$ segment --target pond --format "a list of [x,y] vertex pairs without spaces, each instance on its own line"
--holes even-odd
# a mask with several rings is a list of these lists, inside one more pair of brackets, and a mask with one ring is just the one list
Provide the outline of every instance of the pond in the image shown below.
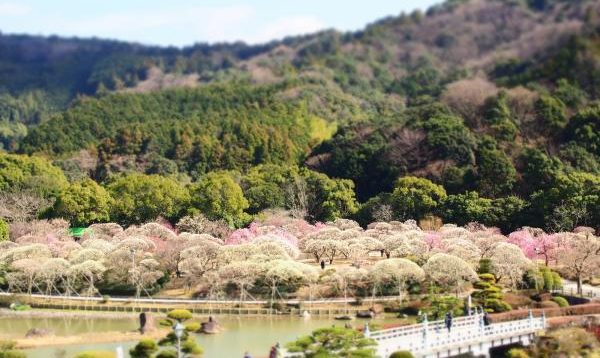
[[[261,317],[251,316],[220,316],[215,319],[225,328],[225,332],[215,335],[197,335],[197,340],[203,348],[205,358],[220,357],[236,358],[241,357],[247,351],[257,358],[268,356],[269,348],[277,342],[285,343],[293,340],[318,328],[334,325],[341,325],[345,323],[325,317],[316,317],[305,319],[301,317],[279,316],[265,316]],[[137,328],[137,318],[133,315],[122,319],[60,318],[0,318],[0,336],[18,338],[23,337],[27,330],[34,327],[51,329],[58,335],[74,335],[92,332],[123,331],[131,331]],[[68,358],[73,357],[75,353],[87,350],[115,350],[118,346],[122,346],[125,352],[137,342],[121,342],[104,344],[74,345],[62,347],[51,347],[28,350],[26,355],[30,358]],[[372,321],[379,324],[391,323],[395,319],[385,318],[377,318]],[[350,323],[357,327],[363,326],[366,321],[357,320]]]

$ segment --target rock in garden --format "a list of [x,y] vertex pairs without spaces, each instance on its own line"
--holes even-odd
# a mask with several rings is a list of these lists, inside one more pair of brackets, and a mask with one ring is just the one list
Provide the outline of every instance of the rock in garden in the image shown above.
[[27,338],[45,337],[46,336],[53,335],[54,333],[53,331],[48,329],[42,328],[33,328],[29,330],[28,330],[25,336]]

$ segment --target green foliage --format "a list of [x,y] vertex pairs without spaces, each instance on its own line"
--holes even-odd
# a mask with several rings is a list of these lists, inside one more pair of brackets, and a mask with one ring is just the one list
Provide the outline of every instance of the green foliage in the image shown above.
[[510,197],[495,199],[482,198],[475,192],[468,192],[463,194],[449,195],[442,203],[438,212],[441,217],[447,222],[457,223],[459,225],[464,225],[470,222],[478,222],[492,226],[497,225],[501,227],[510,229],[519,223],[517,217],[525,207],[525,202],[521,199],[514,197]]
[[168,319],[160,319],[159,321],[159,325],[161,326],[168,327],[172,327],[174,324],[172,320]]
[[507,356],[509,358],[530,358],[530,355],[528,354],[526,350],[518,348],[512,348],[508,351]]
[[593,356],[600,348],[600,344],[594,334],[585,330],[584,328],[574,327],[569,328],[562,328],[550,331],[543,336],[543,339],[538,340],[536,344],[528,347],[527,352],[531,357],[564,356]]
[[338,218],[342,218],[347,217],[355,213],[358,209],[358,205],[356,201],[354,189],[354,184],[351,180],[343,179],[333,179],[324,174],[306,170],[301,173],[309,194],[308,201],[308,208],[309,218],[313,221],[332,221]]
[[138,224],[153,220],[160,216],[175,220],[182,215],[189,202],[190,198],[189,194],[186,188],[173,179],[156,175],[146,175],[134,173],[117,177],[108,184],[108,190],[111,196],[115,198],[111,210],[111,219],[125,224]]
[[492,264],[491,260],[487,258],[484,258],[479,261],[479,266],[477,270],[479,274],[479,278],[484,281],[486,281],[495,280],[495,279],[494,275],[490,272],[492,272]]
[[334,327],[328,328],[323,328],[313,331],[311,335],[301,337],[297,340],[286,345],[289,352],[294,353],[300,353],[299,357],[312,358],[322,357],[325,358],[349,357],[362,358],[372,358],[376,357],[375,350],[376,343],[372,340],[364,337],[363,334],[353,329]]
[[458,164],[469,164],[473,162],[474,157],[473,150],[475,143],[472,135],[470,131],[464,124],[463,120],[457,116],[437,114],[430,118],[421,125],[425,129],[427,134],[427,145],[437,154],[438,158],[455,160]]
[[545,223],[550,230],[557,231],[569,231],[580,225],[585,225],[589,223],[595,223],[599,219],[596,209],[600,204],[600,176],[579,172],[566,172],[560,171],[555,174],[553,185],[547,188],[536,191],[531,195],[530,216],[530,221],[535,224],[541,226]]
[[490,273],[489,274],[489,269],[481,269],[484,267],[490,267],[488,266],[492,264],[491,263],[489,259],[481,259],[480,262],[480,268],[479,272],[480,272],[479,276],[480,280],[494,285],[496,280],[494,275]]
[[546,95],[542,95],[536,103],[535,105],[538,119],[544,127],[549,129],[552,132],[562,129],[566,126],[568,119],[566,113],[566,106],[560,99]]
[[[169,332],[166,336],[157,343],[153,340],[148,338],[140,340],[137,345],[130,349],[130,354],[132,358],[148,358],[152,357],[157,358],[177,358],[177,351],[176,349],[178,340],[174,332]],[[193,337],[189,335],[188,330],[185,330],[180,340],[181,344],[181,351],[185,357],[199,357],[203,355],[203,350]],[[191,318],[191,314],[188,310],[181,309],[169,311],[168,316],[172,319],[182,321]],[[167,347],[162,349],[161,347]]]
[[483,148],[477,151],[477,182],[478,192],[485,197],[496,197],[500,195],[504,195],[510,193],[513,186],[517,178],[517,172],[508,156],[503,151],[496,149],[492,143],[482,144]]
[[174,309],[176,310],[172,310],[167,313],[167,317],[171,319],[176,320],[181,322],[192,318],[192,314],[189,310],[183,309]]
[[587,96],[586,92],[581,89],[577,84],[572,84],[566,79],[561,79],[557,81],[557,86],[553,94],[555,97],[561,101],[567,106],[571,108],[577,108],[581,105],[587,101]]
[[544,279],[539,269],[535,268],[536,269],[530,269],[526,271],[523,278],[523,282],[526,288],[533,289],[540,292],[544,287]]
[[299,175],[297,167],[293,167],[269,164],[255,166],[247,172],[242,179],[242,186],[244,189],[244,195],[247,199],[249,203],[249,212],[255,214],[265,209],[272,208],[284,208],[286,205],[286,190]]
[[18,302],[14,303],[11,303],[9,307],[11,310],[16,311],[26,311],[31,310],[31,306],[26,304],[22,304]]
[[543,268],[542,270],[541,268],[542,277],[544,285],[543,286],[544,290],[548,291],[552,291],[554,288],[554,281],[552,273],[548,268]]
[[600,156],[600,105],[596,104],[596,105],[584,109],[578,113],[570,120],[568,125],[565,130],[565,135],[567,140],[571,140],[595,155]]
[[[202,355],[203,351],[202,347],[197,343],[194,337],[190,336],[185,330],[180,340],[181,344],[181,351],[187,355],[198,356]],[[174,332],[170,332],[167,336],[159,341],[159,346],[164,347],[176,347],[177,343],[177,338]],[[172,349],[168,348],[161,351],[157,356],[163,355],[165,357],[170,357],[171,355]]]
[[190,322],[185,325],[185,330],[189,332],[196,332],[200,330],[201,324],[198,322]]
[[110,351],[87,351],[79,353],[74,357],[77,358],[113,358],[115,357],[115,353]]
[[[23,142],[23,149],[27,152],[42,151],[58,154],[67,153],[92,146],[100,148],[100,167],[104,171],[110,171],[111,158],[123,155],[143,156],[149,153],[157,154],[174,161],[195,176],[219,169],[246,169],[259,163],[294,163],[307,151],[312,139],[312,126],[314,121],[303,107],[292,102],[276,101],[275,93],[282,88],[277,86],[251,87],[233,84],[208,86],[198,89],[181,89],[143,94],[113,94],[94,99],[88,98],[79,101],[68,110],[56,118],[32,129]],[[150,164],[150,172],[162,171],[161,165]]]
[[412,98],[428,95],[434,96],[439,94],[442,88],[441,84],[442,80],[440,72],[426,59],[422,58],[420,64],[411,71],[409,75],[392,84],[392,90],[393,90]]
[[506,302],[501,300],[502,299],[494,298],[489,298],[484,301],[484,308],[488,311],[499,313],[504,312],[510,311],[512,310],[512,306]]
[[494,131],[494,136],[501,141],[510,141],[514,140],[519,130],[513,120],[511,110],[508,103],[508,97],[506,91],[501,91],[496,98],[494,97],[488,100],[486,104],[485,119],[491,126]]
[[211,220],[225,220],[230,226],[239,227],[247,223],[251,219],[244,211],[249,205],[240,186],[232,177],[228,172],[212,172],[200,178],[198,182],[192,185],[190,189],[191,199],[191,203],[193,207],[199,209],[201,213]]
[[491,285],[490,283],[483,281],[478,281],[473,284],[473,288],[477,289],[484,290],[490,287]]
[[25,353],[21,351],[16,349],[17,344],[15,341],[7,340],[1,340],[0,343],[0,358],[26,358],[26,354]]
[[110,208],[112,203],[112,199],[106,190],[91,179],[86,179],[71,184],[60,192],[52,210],[52,216],[63,218],[69,221],[72,226],[87,226],[94,223],[108,222],[110,218]]
[[411,352],[407,351],[397,351],[393,353],[392,353],[389,358],[414,358],[414,357]]
[[154,340],[149,338],[143,338],[132,348],[129,351],[131,358],[151,358],[154,353],[158,350],[158,346]]
[[444,319],[446,313],[451,312],[455,318],[464,314],[464,307],[462,299],[452,296],[435,295],[433,296],[429,296],[430,302],[430,306],[423,311],[428,315],[428,319],[432,321]]
[[556,302],[560,307],[568,307],[569,305],[568,301],[563,297],[557,296],[556,296],[552,298],[552,301]]
[[[387,158],[387,154],[393,147],[390,143],[390,132],[396,132],[396,128],[391,128],[385,125],[375,123],[371,124],[360,123],[341,127],[331,140],[327,141],[315,150],[314,155],[318,155],[326,152],[330,159],[320,167],[329,176],[351,179],[356,185],[359,199],[364,200],[383,191],[391,191],[394,182],[400,173],[399,168],[409,163],[399,162],[393,162]],[[403,161],[411,158],[397,158]],[[358,133],[369,133],[363,136]]]
[[42,157],[9,154],[0,152],[0,191],[31,191],[45,197],[52,197],[57,195],[68,184],[66,178],[61,170]]
[[563,288],[563,284],[562,279],[559,273],[554,271],[552,271],[552,273],[553,285],[554,289],[561,289]]
[[598,174],[600,174],[600,157],[590,152],[585,148],[574,142],[570,142],[562,147],[560,153],[560,159],[566,164],[570,165],[574,170]]
[[9,227],[5,220],[1,218],[0,219],[0,242],[3,241],[8,241],[9,239]]
[[[115,200],[110,206],[110,218],[124,224],[145,222],[161,215],[172,221],[186,214],[202,212],[213,220],[222,219],[232,226],[240,226],[265,209],[280,208],[304,214],[311,222],[355,215],[362,225],[376,218],[400,219],[425,215],[433,211],[447,222],[465,223],[476,221],[508,231],[524,225],[555,231],[586,225],[597,227],[600,217],[597,185],[600,168],[600,99],[599,20],[584,1],[541,0],[509,0],[483,4],[482,11],[466,16],[467,0],[451,0],[430,9],[425,16],[421,11],[383,19],[358,32],[342,34],[335,31],[285,39],[257,46],[200,44],[182,49],[166,49],[107,41],[0,35],[0,146],[9,151],[47,154],[64,173],[42,158],[0,154],[0,191],[31,192],[50,201],[61,195],[52,211],[37,210],[45,215],[68,217],[77,226],[107,220],[106,201],[94,208],[94,199],[105,197],[101,189],[84,180],[88,175],[104,186]],[[429,196],[392,197],[398,177],[424,177],[450,194],[432,208]],[[559,36],[536,39],[536,46],[529,47],[523,31],[543,22],[565,31],[559,24],[567,20],[583,24],[570,38]],[[504,60],[486,75],[499,87],[485,82],[485,73],[470,73],[466,64],[481,63],[494,56],[495,45],[508,54],[525,47],[534,49],[530,56]],[[146,80],[150,83],[185,82],[199,74],[201,86],[148,92],[120,91]],[[130,186],[117,177],[132,172],[160,175],[148,191],[134,176]],[[447,100],[445,85],[467,78],[458,96],[459,107]],[[522,25],[508,35],[501,22],[487,21],[490,13],[512,18]],[[492,25],[489,35],[476,30],[482,22]],[[457,34],[458,23],[475,30]],[[193,182],[191,197],[182,185]],[[431,27],[442,18],[447,26]],[[296,55],[282,55],[281,48]],[[523,10],[526,5],[540,13]],[[301,164],[320,173],[297,167]],[[73,184],[68,189],[65,174]]]
[[161,350],[155,357],[156,358],[177,358],[177,350],[175,349],[163,349],[165,350]]
[[480,281],[476,282],[473,286],[476,290],[472,294],[472,296],[475,300],[476,304],[482,306],[487,312],[504,312],[512,310],[512,308],[509,303],[502,301],[503,297],[502,288],[496,283],[496,279],[494,275],[490,273],[481,273],[479,275]]
[[428,180],[423,178],[411,177],[404,177],[397,180],[392,196],[392,201],[394,208],[398,213],[399,218],[402,220],[413,219],[418,220],[435,211],[440,204],[446,197],[446,193],[443,187],[435,184]]
[[360,205],[358,210],[353,217],[361,226],[366,226],[371,223],[377,221],[389,221],[394,219],[393,209],[391,203],[391,194],[387,193],[383,193],[371,198],[366,202]]

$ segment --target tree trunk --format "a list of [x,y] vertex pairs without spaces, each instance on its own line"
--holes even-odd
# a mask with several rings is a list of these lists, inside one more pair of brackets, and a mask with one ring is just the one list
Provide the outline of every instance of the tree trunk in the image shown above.
[[348,315],[347,304],[347,289],[348,288],[344,287],[344,307],[345,315]]
[[577,293],[582,296],[583,296],[582,282],[582,278],[581,275],[578,275],[577,280]]
[[273,307],[273,303],[275,295],[276,288],[276,284],[277,283],[273,282],[271,292],[270,310],[272,311]]

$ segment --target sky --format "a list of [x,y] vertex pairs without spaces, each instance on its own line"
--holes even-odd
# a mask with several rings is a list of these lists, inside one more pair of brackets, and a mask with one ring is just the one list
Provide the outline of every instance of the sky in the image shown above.
[[157,45],[185,46],[200,42],[230,42],[239,40],[254,44],[282,38],[289,35],[298,35],[333,28],[344,31],[357,30],[376,20],[389,15],[399,15],[402,11],[409,12],[415,9],[425,9],[441,0],[226,0],[0,0],[0,32],[5,33],[23,33],[37,35],[52,35],[108,38]]

